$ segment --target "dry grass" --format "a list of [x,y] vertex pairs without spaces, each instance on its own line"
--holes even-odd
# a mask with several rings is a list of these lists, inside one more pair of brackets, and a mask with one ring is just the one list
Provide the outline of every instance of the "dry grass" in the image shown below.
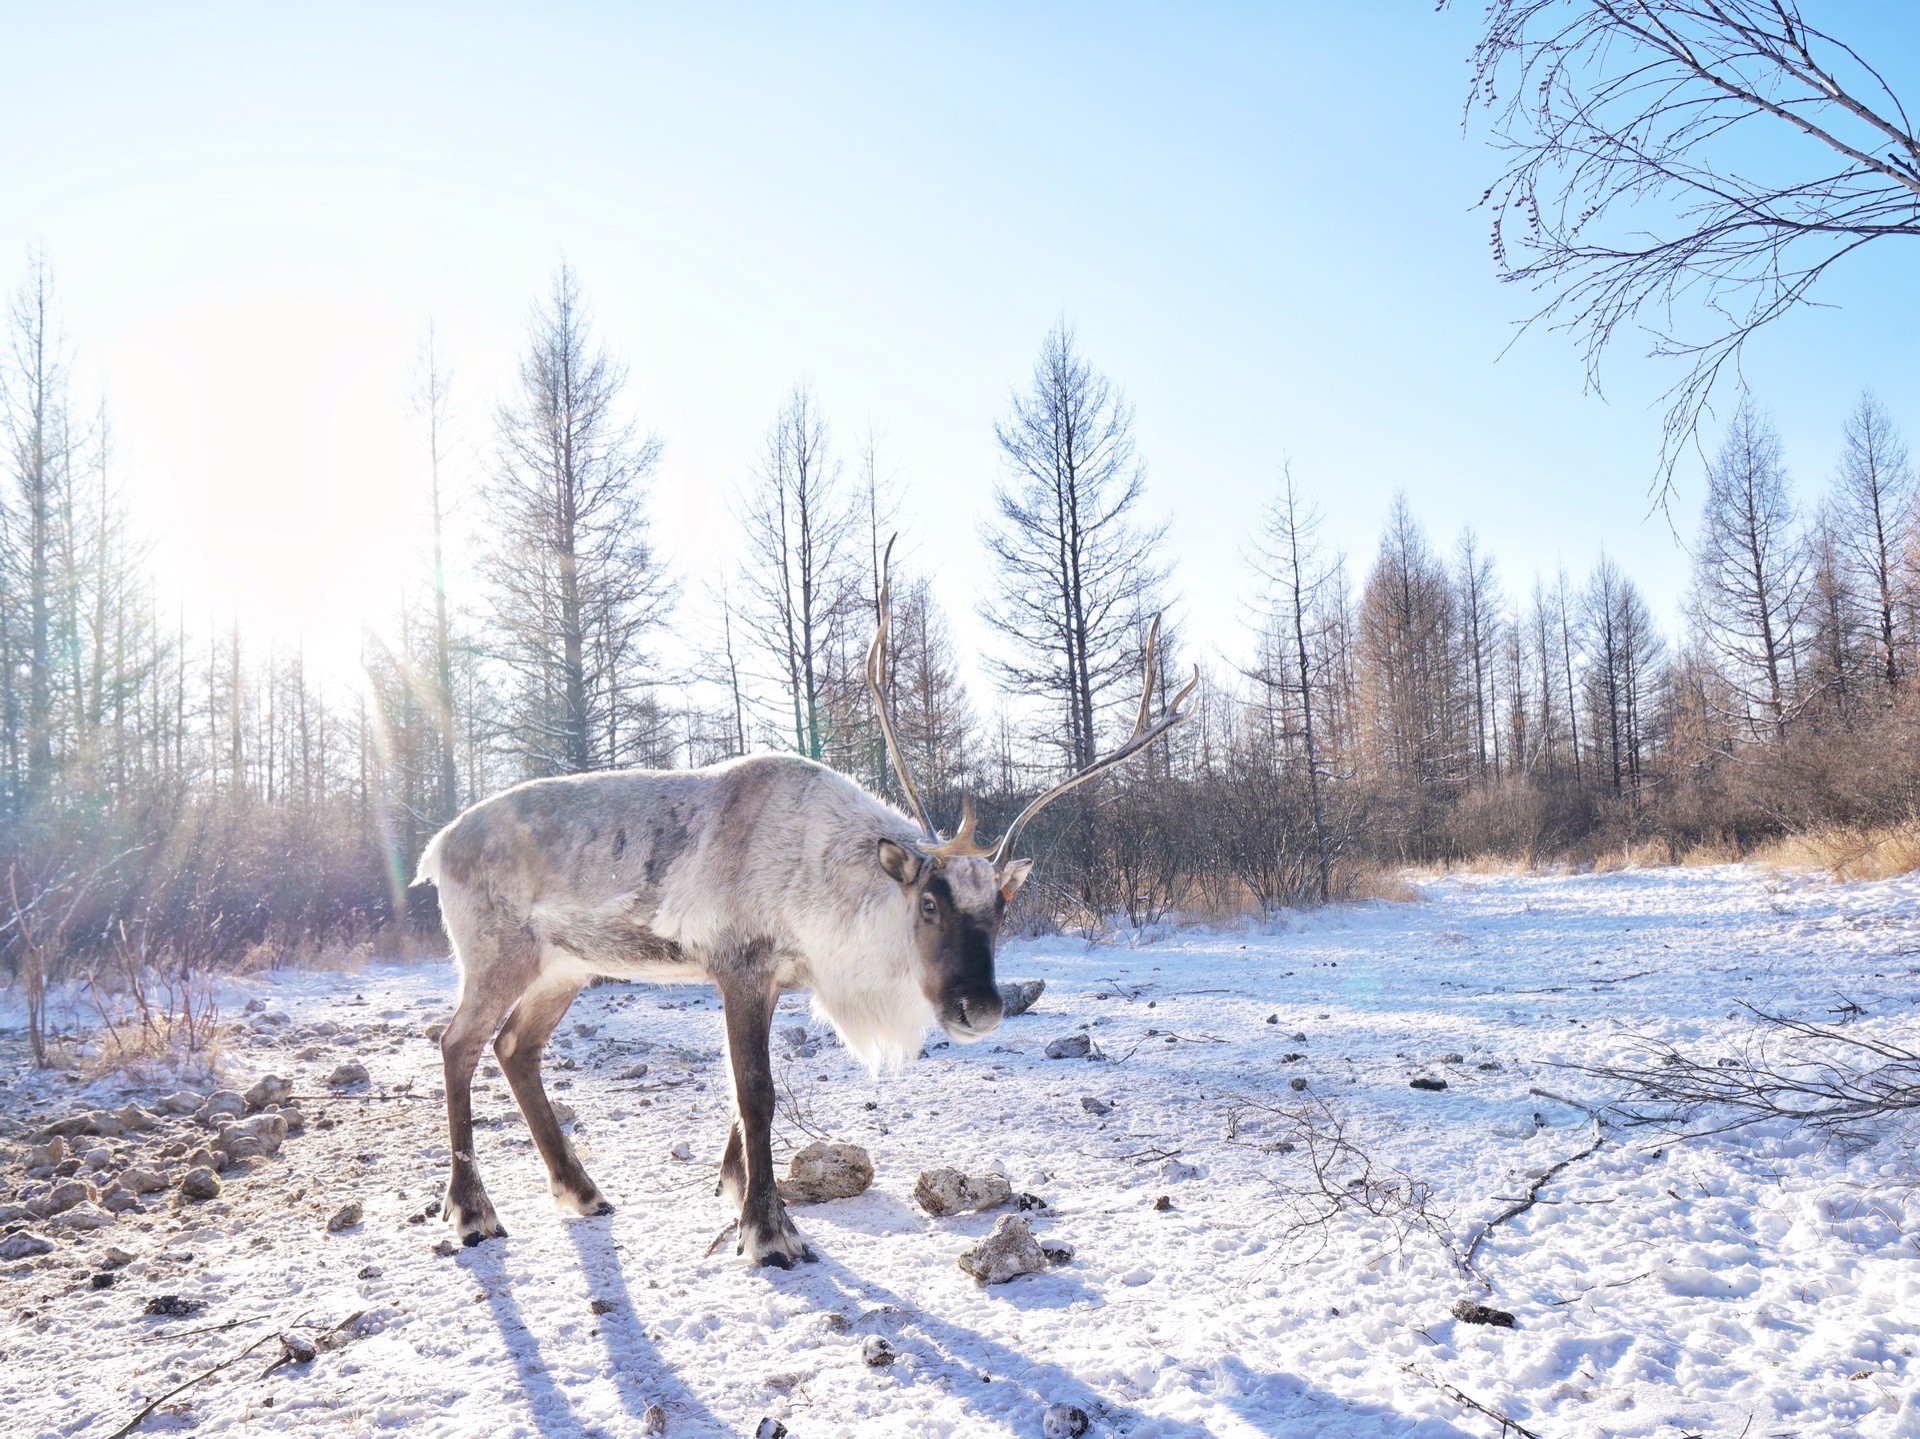
[[1910,825],[1867,829],[1827,826],[1772,840],[1749,855],[1754,862],[1779,868],[1824,871],[1840,882],[1886,879],[1920,870],[1920,831]]
[[1350,870],[1343,866],[1335,877],[1335,892],[1349,900],[1379,900],[1392,903],[1424,903],[1430,897],[1410,878],[1407,870],[1370,867],[1358,867]]
[[1593,873],[1600,874],[1632,869],[1662,867],[1674,863],[1675,858],[1672,846],[1665,839],[1649,839],[1634,843],[1624,843],[1617,848],[1611,848],[1595,853],[1591,867]]

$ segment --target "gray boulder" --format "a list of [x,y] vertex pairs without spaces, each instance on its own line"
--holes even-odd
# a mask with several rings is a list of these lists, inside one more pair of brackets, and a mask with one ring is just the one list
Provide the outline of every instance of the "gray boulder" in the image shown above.
[[790,1161],[788,1178],[777,1182],[776,1187],[782,1198],[790,1203],[818,1203],[855,1196],[865,1191],[873,1182],[874,1168],[868,1151],[858,1145],[827,1141],[814,1141],[796,1152]]
[[1003,1017],[1010,1018],[1025,1013],[1033,1007],[1045,991],[1045,980],[1034,979],[1004,981],[995,985],[1003,1006]]
[[915,1200],[930,1215],[942,1217],[994,1208],[1009,1203],[1013,1197],[1010,1184],[1004,1177],[992,1173],[968,1176],[955,1169],[945,1167],[922,1172],[913,1191]]
[[983,1285],[1005,1283],[1021,1275],[1043,1271],[1049,1267],[1049,1259],[1033,1236],[1027,1220],[1012,1215],[1002,1217],[991,1234],[958,1256],[957,1265]]

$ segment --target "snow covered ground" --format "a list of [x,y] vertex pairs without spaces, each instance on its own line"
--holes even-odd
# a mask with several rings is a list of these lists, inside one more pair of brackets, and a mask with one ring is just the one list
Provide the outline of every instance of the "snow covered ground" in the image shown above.
[[[1600,1086],[1552,1065],[1645,1053],[1630,1031],[1732,1056],[1750,1026],[1736,999],[1822,1019],[1838,993],[1912,1037],[1920,998],[1920,881],[1836,886],[1732,866],[1576,876],[1460,877],[1429,884],[1427,903],[1341,907],[1265,931],[1173,931],[1127,947],[1056,938],[1007,946],[1001,976],[1046,978],[1045,998],[979,1047],[939,1046],[903,1075],[871,1079],[794,999],[775,1022],[787,1149],[818,1133],[867,1146],[878,1175],[864,1196],[795,1211],[820,1261],[789,1272],[749,1270],[716,1238],[729,1218],[712,1189],[728,1111],[717,1004],[704,990],[604,986],[581,996],[548,1057],[549,1091],[577,1111],[573,1139],[618,1214],[591,1221],[559,1215],[502,1079],[486,1065],[476,1098],[481,1168],[510,1238],[444,1255],[437,1221],[411,1222],[445,1183],[438,1057],[422,1028],[446,1016],[455,981],[445,965],[372,965],[356,975],[259,975],[227,1001],[265,1000],[252,1038],[228,1045],[222,1083],[288,1074],[308,1123],[275,1158],[248,1161],[214,1201],[136,1211],[28,1261],[0,1267],[0,1428],[8,1434],[109,1435],[153,1398],[264,1338],[270,1342],[148,1417],[140,1432],[479,1435],[639,1434],[648,1405],[663,1406],[670,1435],[745,1434],[773,1415],[799,1439],[833,1435],[1039,1435],[1046,1404],[1078,1404],[1102,1435],[1496,1435],[1502,1413],[1540,1435],[1920,1435],[1920,1183],[1910,1134],[1851,1153],[1782,1131],[1689,1140],[1619,1129],[1479,1248],[1480,1285],[1457,1262],[1477,1228],[1595,1133],[1585,1112],[1529,1091],[1597,1103]],[[983,1290],[953,1263],[999,1216],[929,1219],[909,1197],[921,1169],[1003,1170],[1053,1207],[1034,1227],[1075,1247],[1071,1264]],[[0,1185],[19,1186],[25,1136],[48,1117],[155,1092],[129,1083],[25,1076],[16,1065],[1,1103],[17,1124]],[[1340,1129],[1377,1182],[1323,1225],[1301,1225],[1316,1199],[1301,1119]],[[359,1313],[335,1349],[266,1375],[280,1331],[320,1333]],[[1448,1312],[1463,1297],[1514,1312],[1515,1329],[1467,1325]],[[340,1098],[323,1081],[347,1057],[369,1066],[371,1089]],[[108,1243],[135,1253],[112,1288],[89,1287]],[[206,1302],[187,1319],[142,1314],[161,1292]],[[1047,1042],[1084,1029],[1093,1059],[1048,1060]],[[889,1369],[863,1365],[862,1339],[878,1332],[903,1356]],[[328,1234],[325,1219],[350,1199],[365,1206],[359,1226]],[[802,1024],[815,1040],[794,1057],[783,1031]]]

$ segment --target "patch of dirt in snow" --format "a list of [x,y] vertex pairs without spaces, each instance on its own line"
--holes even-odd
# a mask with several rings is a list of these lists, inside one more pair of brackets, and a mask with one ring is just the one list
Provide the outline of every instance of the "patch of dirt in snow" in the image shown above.
[[[447,1255],[434,1217],[447,1163],[437,1050],[424,1028],[448,1017],[455,977],[437,965],[248,981],[280,1023],[247,1023],[226,1048],[225,1087],[285,1074],[307,1122],[278,1152],[226,1171],[219,1198],[194,1204],[159,1192],[97,1230],[15,1219],[55,1249],[0,1266],[0,1405],[9,1434],[107,1435],[167,1390],[227,1363],[162,1406],[140,1431],[541,1435],[638,1433],[657,1404],[672,1435],[742,1434],[772,1415],[794,1434],[1039,1435],[1048,1405],[1085,1409],[1097,1435],[1491,1435],[1500,1413],[1543,1435],[1920,1435],[1913,1315],[1920,1304],[1920,1199],[1908,1134],[1854,1152],[1773,1130],[1685,1141],[1619,1128],[1479,1243],[1476,1280],[1459,1262],[1481,1227],[1593,1140],[1585,1105],[1610,1097],[1560,1064],[1623,1059],[1651,1037],[1734,1055],[1753,1022],[1737,1001],[1818,1017],[1841,996],[1911,1035],[1920,994],[1915,881],[1808,887],[1732,867],[1430,882],[1421,906],[1370,904],[1294,917],[1284,932],[1175,932],[1130,949],[1054,940],[1009,946],[1000,973],[1048,980],[1041,1003],[970,1049],[938,1041],[903,1075],[868,1077],[793,996],[775,1020],[782,1159],[816,1136],[865,1145],[877,1174],[866,1194],[793,1212],[820,1261],[789,1272],[749,1270],[716,1237],[731,1217],[712,1191],[729,1108],[717,1002],[704,989],[605,985],[583,993],[548,1053],[548,1091],[575,1111],[573,1142],[618,1213],[593,1221],[562,1217],[499,1072],[484,1064],[476,1095],[481,1172],[511,1237]],[[978,1286],[954,1261],[1009,1209],[935,1220],[911,1202],[917,1176],[938,1166],[1006,1174],[1041,1242],[1071,1245],[1072,1262],[998,1286]],[[0,1205],[38,1192],[23,1172],[28,1140],[46,1119],[178,1089],[27,1074],[17,1037],[2,1040],[12,1133],[0,1158]],[[208,1134],[183,1115],[108,1146],[114,1165]],[[1455,1320],[1462,1299],[1513,1313],[1514,1329]],[[276,1365],[280,1332],[317,1341],[314,1359]],[[187,1317],[145,1313],[165,1293],[203,1304]],[[352,1058],[371,1080],[336,1092],[326,1078]],[[1047,1059],[1052,1040],[1088,1037],[1089,1058]],[[862,1358],[877,1334],[898,1357],[877,1367]],[[329,1233],[327,1219],[352,1202],[361,1222]]]

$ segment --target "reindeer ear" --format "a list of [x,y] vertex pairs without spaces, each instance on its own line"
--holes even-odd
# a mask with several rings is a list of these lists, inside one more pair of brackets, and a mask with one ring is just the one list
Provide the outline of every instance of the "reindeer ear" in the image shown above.
[[997,879],[1003,894],[1009,901],[1017,894],[1028,878],[1034,863],[1032,858],[1022,858],[1010,862],[1001,868],[997,875]]
[[880,866],[887,875],[903,886],[912,885],[917,881],[928,859],[913,850],[890,839],[882,838],[878,840],[878,855]]

